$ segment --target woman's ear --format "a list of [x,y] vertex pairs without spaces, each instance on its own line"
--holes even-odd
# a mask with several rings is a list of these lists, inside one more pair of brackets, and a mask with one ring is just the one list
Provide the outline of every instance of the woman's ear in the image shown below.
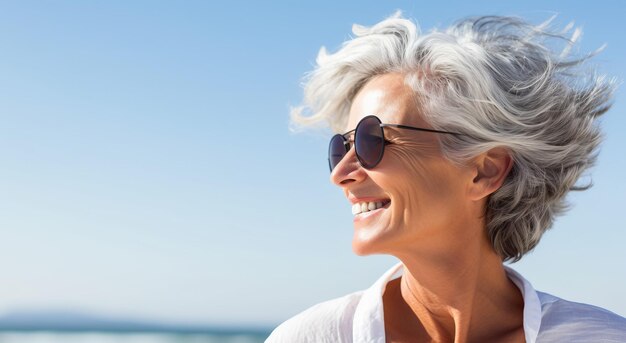
[[474,177],[470,189],[470,194],[474,200],[482,199],[493,193],[500,188],[513,165],[513,161],[508,151],[503,148],[494,148],[476,157],[474,161]]

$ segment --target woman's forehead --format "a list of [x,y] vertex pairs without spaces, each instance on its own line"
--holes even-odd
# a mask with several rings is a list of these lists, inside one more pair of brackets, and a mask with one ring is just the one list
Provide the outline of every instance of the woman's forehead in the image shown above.
[[397,74],[386,74],[371,80],[358,92],[354,99],[351,107],[347,124],[346,131],[354,129],[360,120],[364,117],[370,115],[375,115],[380,118],[383,123],[390,123],[419,126],[424,124],[419,112],[414,93],[410,87],[404,83],[404,76]]

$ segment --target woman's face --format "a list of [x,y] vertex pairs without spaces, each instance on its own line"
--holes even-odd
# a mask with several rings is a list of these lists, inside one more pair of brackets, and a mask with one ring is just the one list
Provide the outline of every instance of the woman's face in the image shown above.
[[[463,245],[462,238],[468,236],[460,232],[471,218],[473,204],[467,198],[468,180],[472,179],[471,170],[453,165],[443,157],[439,145],[439,134],[435,133],[407,130],[387,127],[384,134],[388,141],[382,161],[370,171],[359,166],[353,147],[331,173],[331,181],[342,188],[351,205],[366,202],[388,203],[381,208],[354,215],[353,251],[361,256],[375,253],[398,254],[434,251]],[[359,121],[367,115],[376,115],[385,123],[406,125],[425,128],[430,127],[423,119],[411,89],[404,84],[404,76],[399,74],[385,74],[370,80],[355,97],[350,111],[347,131],[354,129]]]

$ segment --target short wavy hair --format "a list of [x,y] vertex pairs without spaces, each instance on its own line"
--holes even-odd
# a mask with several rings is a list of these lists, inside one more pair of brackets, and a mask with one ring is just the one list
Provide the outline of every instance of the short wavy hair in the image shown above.
[[[487,233],[495,250],[504,260],[517,261],[537,245],[544,232],[552,226],[554,219],[568,208],[565,197],[569,190],[587,189],[576,185],[581,174],[594,164],[602,136],[595,119],[609,109],[616,81],[594,73],[585,63],[600,50],[579,58],[568,57],[582,31],[569,25],[559,33],[548,30],[551,20],[539,25],[532,25],[516,17],[489,16],[466,18],[444,30],[435,30],[423,35],[414,22],[404,18],[399,12],[371,27],[353,26],[354,37],[346,42],[337,52],[330,54],[322,47],[317,58],[315,69],[304,78],[304,104],[291,110],[292,123],[298,126],[309,126],[325,122],[336,132],[344,131],[353,98],[363,85],[375,76],[392,72],[405,74],[405,82],[413,89],[426,121],[436,129],[463,133],[464,135],[446,135],[441,137],[442,152],[450,161],[461,164],[497,146],[509,150],[514,163],[502,186],[489,197],[486,208]],[[554,51],[559,43],[562,51]]]

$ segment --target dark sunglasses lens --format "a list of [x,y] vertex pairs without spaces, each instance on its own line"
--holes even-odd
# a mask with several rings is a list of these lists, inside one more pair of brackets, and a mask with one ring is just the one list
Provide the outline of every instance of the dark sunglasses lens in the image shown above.
[[345,141],[342,135],[337,134],[331,138],[329,146],[328,158],[331,172],[347,153],[347,147],[344,143]]
[[379,163],[382,158],[384,150],[384,138],[380,120],[376,117],[365,117],[357,126],[355,134],[355,145],[357,157],[364,168],[370,169],[375,167]]

